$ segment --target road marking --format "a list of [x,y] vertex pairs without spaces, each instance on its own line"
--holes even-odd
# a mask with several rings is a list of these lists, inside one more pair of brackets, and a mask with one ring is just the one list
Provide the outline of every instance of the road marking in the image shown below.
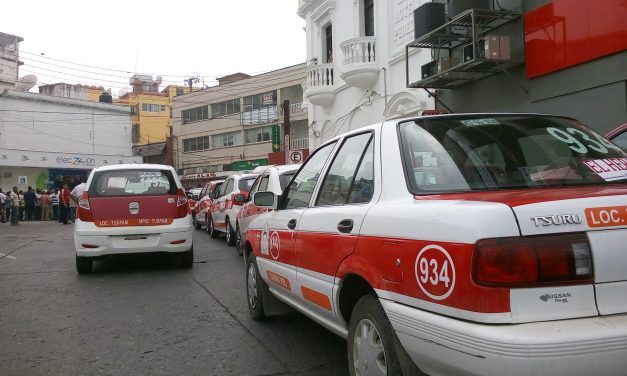
[[16,258],[16,257],[9,255],[5,255],[7,254],[0,253],[0,257],[5,257],[15,260]]

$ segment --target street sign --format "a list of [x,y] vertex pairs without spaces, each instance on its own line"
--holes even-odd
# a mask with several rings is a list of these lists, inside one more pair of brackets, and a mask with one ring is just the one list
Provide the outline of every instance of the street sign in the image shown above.
[[304,159],[303,152],[300,150],[292,150],[288,151],[288,162],[291,163],[295,164],[302,163],[303,159]]
[[18,185],[27,185],[27,176],[18,176]]

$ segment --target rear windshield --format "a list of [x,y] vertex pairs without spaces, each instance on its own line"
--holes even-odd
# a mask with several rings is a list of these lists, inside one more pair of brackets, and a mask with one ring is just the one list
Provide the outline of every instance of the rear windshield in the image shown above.
[[240,179],[238,184],[238,188],[242,191],[249,192],[256,178],[256,176],[253,177],[244,179]]
[[280,175],[279,176],[280,186],[281,190],[284,190],[286,186],[287,186],[294,175],[295,175],[296,171],[292,171],[284,173]]
[[627,182],[627,154],[600,135],[571,119],[536,115],[505,115],[444,118],[426,118],[399,124],[399,133],[406,177],[413,194],[427,194],[439,192],[476,191],[499,189],[515,189],[550,186],[601,185],[611,182]]
[[125,170],[103,171],[95,173],[88,191],[90,197],[101,196],[124,196],[147,195],[177,195],[177,187],[173,177],[169,170],[138,170]]

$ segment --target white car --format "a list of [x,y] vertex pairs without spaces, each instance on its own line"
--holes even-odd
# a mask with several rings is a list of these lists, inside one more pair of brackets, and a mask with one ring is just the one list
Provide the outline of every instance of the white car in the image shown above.
[[217,198],[211,203],[209,216],[207,226],[207,231],[212,238],[217,238],[221,232],[226,234],[227,245],[234,246],[236,241],[235,228],[237,215],[247,196],[258,174],[236,174],[228,177],[221,186]]
[[251,199],[255,192],[260,191],[270,191],[278,195],[280,195],[300,166],[300,164],[291,164],[287,165],[270,166],[260,171],[260,174],[254,182],[246,200],[242,207],[238,212],[235,230],[237,239],[236,244],[238,254],[242,255],[242,241],[247,230],[249,224],[252,219],[261,214],[268,212],[270,209],[257,207]]
[[260,320],[280,307],[281,300],[347,340],[350,375],[468,375],[625,376],[627,370],[627,154],[617,146],[572,118],[529,114],[462,114],[391,120],[330,139],[313,152],[281,195],[258,191],[254,195],[255,206],[276,209],[251,221],[248,228],[245,249],[248,306],[252,317]]
[[82,274],[92,272],[93,261],[101,257],[122,254],[166,252],[179,254],[183,267],[191,267],[193,263],[192,219],[186,194],[174,169],[170,166],[153,164],[122,164],[95,168],[90,174],[83,194],[79,201],[74,232],[77,271]]

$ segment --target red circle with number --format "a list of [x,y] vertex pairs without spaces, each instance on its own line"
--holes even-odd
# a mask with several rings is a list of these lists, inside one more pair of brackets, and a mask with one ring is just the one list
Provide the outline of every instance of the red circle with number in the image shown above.
[[430,244],[421,249],[416,258],[415,265],[415,274],[417,282],[421,290],[430,298],[436,300],[442,300],[448,298],[454,289],[455,285],[455,269],[453,261],[447,250],[438,245]]

